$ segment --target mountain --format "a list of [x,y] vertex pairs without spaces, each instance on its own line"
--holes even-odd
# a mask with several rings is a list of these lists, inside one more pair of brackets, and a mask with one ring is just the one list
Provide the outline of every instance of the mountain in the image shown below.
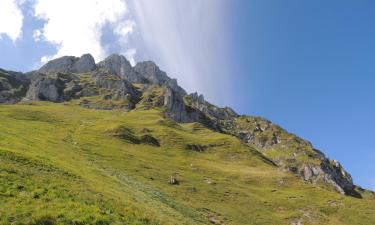
[[330,160],[310,143],[264,118],[237,114],[232,108],[215,106],[196,93],[189,94],[154,63],[150,61],[137,63],[133,68],[124,56],[114,54],[96,64],[93,56],[86,54],[80,57],[66,56],[52,60],[38,70],[24,73],[0,70],[0,114],[2,121],[0,128],[0,203],[6,207],[0,210],[0,224],[208,224],[375,224],[375,194],[354,185],[350,174],[335,160]]

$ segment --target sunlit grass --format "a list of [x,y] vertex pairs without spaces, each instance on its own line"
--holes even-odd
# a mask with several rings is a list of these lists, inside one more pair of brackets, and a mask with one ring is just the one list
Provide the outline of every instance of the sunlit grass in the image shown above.
[[[287,224],[295,220],[301,220],[303,224],[375,224],[375,201],[369,196],[362,200],[340,195],[305,183],[293,175],[281,171],[263,158],[253,149],[231,136],[213,132],[197,124],[179,124],[163,117],[161,111],[157,109],[145,110],[139,109],[127,113],[121,110],[95,110],[81,108],[72,103],[66,105],[40,102],[29,105],[0,106],[0,224],[213,224]],[[160,147],[146,142],[128,140],[134,138],[139,141],[145,135],[149,135],[158,140]],[[203,151],[195,151],[186,146],[193,145],[205,146]],[[179,180],[179,185],[170,185],[169,181],[171,176]]]

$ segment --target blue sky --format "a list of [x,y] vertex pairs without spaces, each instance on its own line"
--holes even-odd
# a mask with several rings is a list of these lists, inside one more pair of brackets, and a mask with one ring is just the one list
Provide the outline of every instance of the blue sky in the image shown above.
[[[375,190],[375,133],[373,129],[375,125],[374,85],[375,45],[375,2],[368,0],[355,1],[245,0],[155,0],[151,1],[143,0],[98,0],[95,5],[89,0],[68,0],[62,1],[40,0],[0,0],[0,68],[24,71],[35,69],[48,59],[64,55],[80,55],[91,51],[97,61],[114,52],[124,54],[130,59],[136,61],[151,59],[156,62],[190,92],[196,90],[205,95],[208,100],[220,105],[229,105],[241,114],[260,115],[309,140],[330,158],[339,160],[352,175],[356,184]],[[69,9],[69,19],[65,18]],[[87,8],[83,13],[81,7]]]
[[374,102],[375,92],[374,86],[375,82],[375,28],[373,23],[375,19],[375,1],[300,1],[296,0],[282,1],[243,1],[235,0],[231,7],[232,15],[228,27],[232,34],[233,51],[230,58],[235,58],[231,66],[234,70],[236,92],[239,97],[235,101],[235,108],[242,113],[261,115],[268,118],[295,133],[309,140],[331,158],[339,160],[352,175],[356,183],[368,188],[375,189],[375,153],[374,148],[375,106]]

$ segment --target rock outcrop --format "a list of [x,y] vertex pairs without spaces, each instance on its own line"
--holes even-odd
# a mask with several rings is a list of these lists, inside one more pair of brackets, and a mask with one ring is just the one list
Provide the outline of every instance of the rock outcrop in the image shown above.
[[170,88],[174,91],[178,93],[179,95],[184,96],[187,94],[186,91],[177,84],[177,80],[169,78],[165,72],[161,70],[160,69],[154,62],[150,61],[146,61],[144,62],[140,62],[135,65],[134,69],[137,73],[141,75],[149,81],[154,84],[157,84],[161,86],[166,86]]
[[89,54],[85,54],[80,57],[80,58],[72,56],[66,56],[52,60],[50,61],[39,69],[38,72],[46,74],[63,73],[84,73],[96,70],[96,66],[94,58]]
[[221,108],[213,105],[206,101],[203,96],[193,93],[185,97],[188,121],[192,121],[199,122],[214,130],[233,135],[237,137],[244,142],[256,147],[261,153],[282,169],[296,174],[305,180],[314,184],[324,184],[333,188],[340,193],[359,197],[355,190],[355,186],[349,173],[348,174],[337,161],[328,159],[323,153],[315,149],[310,142],[289,133],[277,125],[267,120],[260,117],[240,116],[232,109],[228,107]]
[[[24,97],[30,100],[39,100],[57,102],[67,101],[78,98],[83,98],[79,104],[84,107],[98,109],[108,109],[119,108],[127,110],[142,108],[146,110],[156,107],[164,109],[165,115],[178,122],[198,122],[211,129],[238,137],[243,142],[256,148],[262,156],[280,168],[296,174],[305,181],[335,189],[339,193],[360,197],[356,190],[351,177],[337,161],[330,160],[321,152],[313,147],[311,143],[288,132],[277,125],[263,118],[248,116],[240,116],[232,109],[228,107],[218,107],[205,100],[203,96],[193,93],[189,95],[178,85],[176,80],[170,78],[152,61],[140,62],[133,68],[124,56],[113,54],[96,65],[91,55],[87,54],[79,58],[71,56],[67,56],[50,61],[37,71],[26,74],[0,70],[0,103],[16,103]],[[152,141],[150,137],[145,138]]]
[[73,73],[84,73],[88,72],[93,71],[96,69],[96,66],[94,58],[89,54],[83,54],[73,65],[73,69],[72,67]]
[[192,108],[197,109],[213,119],[222,120],[231,120],[234,118],[238,117],[238,115],[234,110],[229,107],[220,108],[206,101],[205,100],[203,94],[199,95],[195,92],[196,93],[193,93],[188,96],[190,104],[189,104]]
[[121,55],[114,54],[109,56],[104,60],[98,63],[98,67],[103,69],[107,71],[112,74],[120,76],[122,78],[127,80],[132,83],[144,83],[148,81],[141,75],[137,73],[136,72],[133,68],[130,63],[125,57]]
[[173,119],[178,122],[188,122],[189,118],[186,111],[183,97],[180,93],[172,89],[173,88],[166,87],[164,91],[164,105],[166,108],[167,115]]
[[127,109],[133,109],[136,103],[140,100],[141,93],[134,88],[131,83],[126,80],[122,79],[118,76],[113,75],[106,73],[97,73],[97,72],[92,75],[92,78],[95,86],[105,91],[104,98],[108,100],[111,99],[117,100],[124,99],[128,100],[128,104]]
[[242,116],[232,120],[228,120],[222,123],[223,130],[239,138],[244,142],[255,146],[267,157],[282,169],[295,173],[303,179],[314,184],[325,184],[333,188],[337,191],[343,194],[353,195],[357,197],[359,195],[354,191],[355,186],[349,173],[348,174],[337,161],[328,159],[321,151],[315,149],[310,142],[289,133],[277,125],[267,120],[260,117]]
[[51,75],[47,75],[39,73],[34,75],[35,77],[31,82],[30,86],[26,94],[26,99],[36,101],[34,100],[39,100],[56,102],[60,102],[69,100],[75,97],[76,93],[81,92],[81,88],[78,84],[78,78],[73,75],[62,74],[60,73]]
[[29,85],[29,80],[24,74],[16,72],[1,70],[0,68],[0,103],[5,103],[12,104],[17,102],[21,100],[25,95]]
[[300,170],[300,174],[302,178],[315,184],[319,183],[325,183],[329,184],[337,191],[342,194],[353,195],[351,196],[359,197],[359,195],[354,189],[355,187],[353,183],[352,178],[349,173],[347,173],[338,161],[334,160],[329,160],[323,156],[320,165],[304,165]]

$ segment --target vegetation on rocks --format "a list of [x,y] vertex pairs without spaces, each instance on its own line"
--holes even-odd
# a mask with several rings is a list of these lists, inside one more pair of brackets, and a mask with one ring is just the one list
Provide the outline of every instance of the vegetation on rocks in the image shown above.
[[35,225],[69,224],[73,225],[90,224],[257,224],[375,224],[375,193],[356,186],[351,177],[337,161],[329,159],[309,142],[260,117],[241,116],[229,107],[220,108],[206,101],[203,96],[196,93],[188,94],[152,62],[140,62],[133,68],[124,56],[112,55],[97,64],[91,56],[87,54],[81,57],[64,57],[50,61],[39,70],[25,74],[0,70],[0,104],[0,125],[0,224]]
[[[0,195],[0,224],[211,224],[288,224],[297,219],[304,224],[375,224],[375,200],[372,194],[362,190],[362,200],[310,185],[292,174],[280,171],[277,167],[258,154],[256,150],[232,136],[214,132],[195,123],[177,124],[171,121],[159,110],[140,110],[127,112],[116,110],[95,110],[83,108],[73,102],[68,104],[58,103],[37,102],[30,104],[8,105],[0,106]],[[146,142],[138,142],[145,133],[157,139],[161,147],[157,147]],[[202,151],[191,151],[185,147],[192,144],[199,146],[211,146]],[[172,176],[180,185],[169,185]]]

